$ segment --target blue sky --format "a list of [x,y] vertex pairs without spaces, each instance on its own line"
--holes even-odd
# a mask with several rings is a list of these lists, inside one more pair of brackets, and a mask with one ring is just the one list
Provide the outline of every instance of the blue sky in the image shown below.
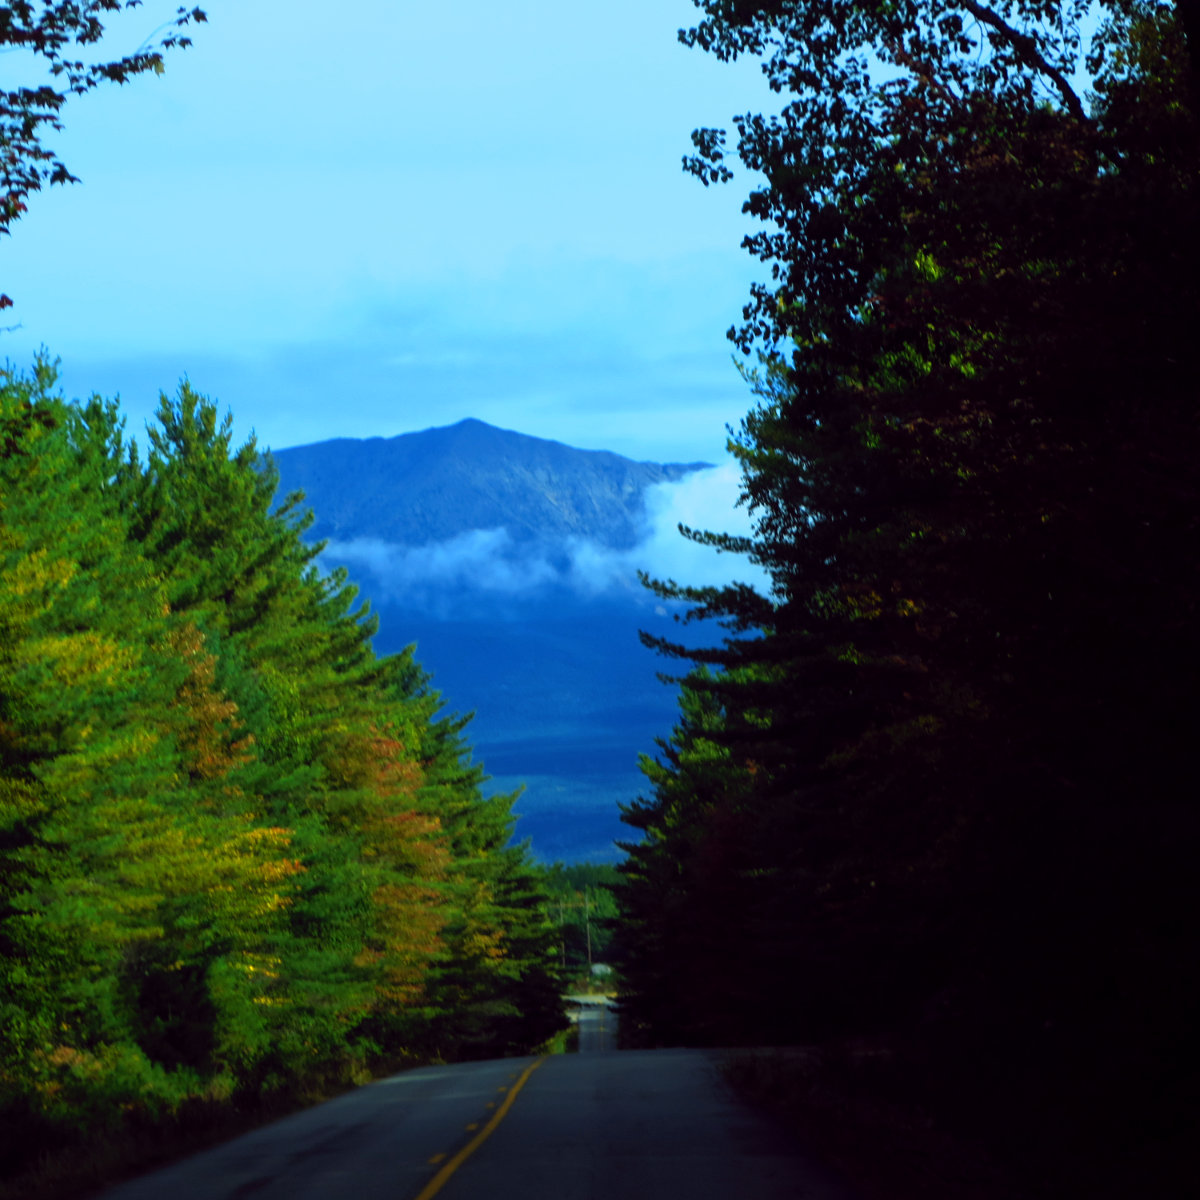
[[[754,64],[725,65],[677,43],[675,31],[696,15],[688,0],[514,0],[364,1],[340,8],[313,0],[211,0],[192,49],[169,56],[166,73],[71,101],[55,147],[83,183],[37,195],[0,250],[0,285],[14,300],[0,354],[26,364],[40,344],[62,358],[67,393],[120,395],[134,433],[182,376],[233,410],[237,432],[278,448],[338,436],[390,435],[472,417],[540,436],[656,460],[721,460],[727,423],[736,424],[750,402],[723,333],[737,318],[757,267],[738,246],[748,224],[739,212],[749,180],[706,190],[679,169],[695,125],[727,125],[732,115],[771,103]],[[176,7],[149,0],[109,32],[111,53],[131,51]]]

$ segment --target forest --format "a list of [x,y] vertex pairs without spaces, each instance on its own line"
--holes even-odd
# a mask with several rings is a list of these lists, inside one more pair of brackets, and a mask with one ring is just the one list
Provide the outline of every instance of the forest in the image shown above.
[[[234,445],[231,416],[186,383],[161,401],[144,445],[127,436],[119,403],[96,396],[68,403],[56,385],[58,365],[44,352],[30,368],[0,367],[0,1171],[6,1196],[69,1191],[196,1143],[413,1064],[529,1051],[565,1026],[543,873],[513,836],[512,794],[488,795],[465,734],[468,718],[450,713],[410,649],[383,657],[372,648],[377,621],[342,571],[322,571],[302,495],[277,496],[278,471],[253,440]],[[69,100],[164,69],[164,58],[186,49],[204,11],[181,8],[131,55],[105,57],[105,24],[139,5],[133,0],[0,6],[0,48],[45,69],[41,85],[6,81],[0,96],[0,236],[10,235],[39,191],[77,180],[50,143]]]
[[752,171],[745,210],[762,223],[744,244],[766,272],[728,336],[748,356],[753,407],[731,437],[754,530],[746,539],[695,529],[689,536],[764,567],[769,591],[647,581],[711,631],[703,651],[649,637],[681,683],[676,730],[643,765],[648,787],[623,813],[631,832],[622,874],[625,1033],[643,1044],[818,1045],[877,1096],[892,1095],[1004,1159],[1037,1195],[1182,1194],[1195,1130],[1197,971],[1194,928],[1198,834],[1195,770],[1200,362],[1197,335],[1200,24],[1195,3],[878,0],[854,4],[697,0],[702,19],[680,39],[722,60],[756,58],[780,101],[779,112],[739,116],[732,146],[724,129],[697,129],[686,168],[708,187]]
[[294,497],[275,508],[276,475],[252,442],[233,447],[229,419],[187,385],[165,398],[145,449],[126,437],[116,404],[98,399],[69,405],[56,394],[54,365],[40,360],[31,372],[0,375],[0,1117],[5,1175],[53,1149],[214,1118],[214,1112],[315,1098],[411,1063],[524,1052],[544,1042],[564,1024],[542,876],[523,846],[511,846],[513,795],[484,796],[460,717],[448,716],[410,652],[378,658],[370,646],[376,624],[342,573],[322,574],[302,536],[311,517]]
[[[512,795],[485,797],[462,717],[449,714],[412,652],[377,656],[374,619],[343,572],[322,573],[301,496],[276,504],[272,463],[188,383],[163,400],[144,446],[128,437],[115,401],[63,399],[50,356],[0,374],[0,1172],[13,1173],[64,1147],[121,1143],[242,1111],[311,1100],[410,1063],[531,1051],[562,1027],[561,976],[584,977],[599,950],[620,968],[622,1036],[635,1046],[808,1047],[812,1059],[778,1057],[774,1087],[791,1062],[825,1064],[795,1083],[804,1105],[834,1094],[834,1125],[847,1125],[854,1095],[905,1114],[900,1140],[936,1126],[998,1167],[1011,1189],[981,1192],[952,1174],[887,1197],[1172,1195],[1193,1192],[1200,970],[1193,931],[1200,835],[1195,782],[1200,351],[1200,9],[1195,0],[694,0],[700,18],[679,39],[722,62],[757,60],[779,107],[694,133],[684,169],[706,188],[749,179],[744,212],[759,223],[743,244],[764,272],[731,330],[752,405],[730,437],[753,533],[684,529],[685,536],[765,570],[768,588],[644,581],[691,626],[676,639],[647,635],[680,699],[676,728],[643,763],[645,794],[622,805],[630,833],[612,903],[609,871],[575,864],[539,869],[513,838]],[[182,8],[159,42],[121,60],[81,62],[125,0],[0,6],[0,43],[45,59],[52,84],[0,90],[0,236],[10,233],[39,189],[74,178],[44,143],[68,98],[160,68],[205,14]]]

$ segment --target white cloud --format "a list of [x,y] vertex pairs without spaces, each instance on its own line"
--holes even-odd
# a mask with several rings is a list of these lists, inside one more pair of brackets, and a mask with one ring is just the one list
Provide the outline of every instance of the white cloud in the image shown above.
[[698,530],[745,536],[752,534],[751,520],[745,508],[737,504],[741,486],[740,471],[731,463],[691,474],[678,483],[658,485],[648,490],[646,500],[650,534],[635,553],[647,556],[646,570],[695,585],[720,585],[735,581],[762,582],[762,572],[742,556],[723,554],[685,539],[678,532],[679,524]]
[[355,566],[368,568],[397,597],[414,589],[467,589],[513,595],[533,590],[558,578],[554,568],[542,555],[521,553],[506,529],[473,530],[447,541],[420,547],[409,547],[368,538],[330,542],[322,555],[329,565],[347,565],[353,575]]
[[370,538],[330,543],[322,556],[328,566],[346,565],[353,578],[365,569],[384,598],[440,609],[453,604],[455,597],[518,599],[558,585],[589,597],[623,593],[640,597],[639,569],[657,578],[695,586],[719,586],[739,581],[766,588],[764,572],[742,556],[722,553],[681,536],[679,526],[737,535],[751,533],[750,517],[737,503],[741,479],[735,466],[731,464],[692,473],[681,481],[656,485],[647,490],[644,537],[631,550],[615,550],[590,540],[574,538],[558,543],[517,543],[505,528],[474,530],[444,542],[420,547],[401,546]]

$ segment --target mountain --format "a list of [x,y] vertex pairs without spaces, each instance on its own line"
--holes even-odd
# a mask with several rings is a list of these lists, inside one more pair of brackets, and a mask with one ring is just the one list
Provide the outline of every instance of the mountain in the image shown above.
[[610,452],[582,450],[467,419],[451,426],[389,438],[339,439],[272,452],[281,480],[281,494],[302,489],[317,517],[312,536],[340,541],[364,537],[411,547],[446,541],[469,531],[504,527],[516,543],[583,538],[617,550],[634,546],[641,532],[646,487],[677,481],[709,464],[664,464],[636,462]]
[[[656,679],[661,663],[639,641],[639,628],[679,637],[680,630],[638,583],[629,551],[648,533],[647,502],[653,489],[685,483],[708,464],[638,463],[609,452],[586,451],[468,420],[452,426],[385,439],[339,439],[272,453],[280,475],[279,497],[300,489],[317,517],[308,537],[329,540],[326,565],[345,565],[381,620],[375,649],[388,654],[415,642],[418,659],[451,711],[475,713],[468,735],[497,792],[522,788],[517,833],[542,860],[612,860],[619,856],[613,842],[632,833],[619,822],[617,802],[633,800],[642,786],[637,754],[655,751],[655,738],[668,735],[676,717],[675,693]],[[673,513],[657,520],[674,528]]]

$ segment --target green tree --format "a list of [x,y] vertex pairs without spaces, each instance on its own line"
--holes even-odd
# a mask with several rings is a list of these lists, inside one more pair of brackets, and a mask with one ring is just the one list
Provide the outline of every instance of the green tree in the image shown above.
[[[54,369],[43,361],[29,378],[7,373],[0,388],[0,482],[0,875],[0,1000],[4,1013],[0,1060],[0,1099],[13,1140],[5,1155],[28,1156],[86,1128],[112,1128],[129,1112],[152,1117],[177,1106],[206,1077],[234,1067],[255,1038],[253,1001],[259,990],[246,969],[274,922],[279,880],[288,874],[285,830],[259,830],[239,807],[214,803],[244,757],[234,709],[216,689],[196,630],[171,622],[161,583],[131,540],[119,499],[119,425],[112,405],[68,406],[53,394]],[[223,1001],[212,984],[219,973],[228,978]]]
[[[413,789],[386,733],[402,717],[386,694],[387,665],[377,662],[368,642],[376,627],[342,573],[323,578],[312,563],[318,552],[300,538],[312,516],[299,512],[297,496],[274,508],[276,477],[252,440],[235,448],[230,417],[219,418],[216,405],[184,384],[174,399],[162,398],[144,466],[131,450],[125,496],[133,538],[159,570],[173,615],[196,625],[217,657],[213,678],[236,706],[254,754],[238,769],[238,786],[223,800],[227,807],[250,813],[257,828],[286,830],[295,865],[284,887],[281,920],[253,971],[267,989],[259,1023],[268,1031],[261,1053],[242,1064],[248,1078],[287,1088],[369,1053],[358,1032],[378,993],[393,986],[403,948],[396,944],[394,910],[420,856],[406,858],[388,821],[411,807]],[[417,840],[433,830],[406,826]],[[413,942],[427,938],[425,929],[413,929]]]
[[269,1072],[283,1079],[311,1069],[314,1058],[336,1062],[349,1046],[371,1047],[394,1059],[415,1052],[452,1056],[536,1045],[553,1032],[558,990],[545,969],[540,910],[529,892],[524,852],[509,849],[512,796],[482,797],[483,770],[471,763],[464,719],[440,717],[441,702],[409,651],[379,660],[369,645],[377,624],[342,571],[322,576],[302,535],[312,520],[293,496],[274,506],[277,476],[252,441],[234,449],[231,422],[185,384],[174,400],[163,399],[145,468],[136,468],[129,492],[134,535],[163,572],[173,611],[198,623],[226,666],[215,675],[236,705],[259,758],[244,770],[260,822],[287,828],[299,864],[274,972],[279,1023]]
[[545,882],[549,903],[549,916],[557,928],[560,963],[564,970],[577,974],[595,963],[608,963],[618,911],[614,894],[619,878],[617,868],[612,864],[587,862],[567,863],[557,862],[545,870]]
[[441,702],[423,677],[409,681],[429,707],[419,754],[426,775],[421,801],[425,812],[438,815],[451,847],[452,865],[445,879],[452,913],[445,930],[445,949],[428,982],[428,999],[434,1009],[428,1032],[431,1048],[444,1057],[526,1052],[543,1043],[565,1024],[555,957],[553,929],[546,916],[545,894],[539,871],[531,863],[527,845],[510,845],[516,823],[511,810],[517,794],[482,795],[486,777],[481,764],[474,762],[463,735],[467,719],[435,716]]
[[[743,1037],[752,1026],[804,1036],[884,1034],[925,1048],[928,1079],[981,1105],[1019,1084],[1058,1104],[1119,1127],[1129,1094],[1174,1096],[1191,1065],[1185,1010],[1197,993],[1175,913],[1193,906],[1186,865],[1198,843],[1187,791],[1189,685],[1200,657],[1190,612],[1198,581],[1188,544],[1196,523],[1196,292],[1197,124],[1186,10],[1148,3],[1106,5],[1089,47],[1081,34],[1082,6],[919,3],[846,6],[713,2],[683,39],[726,58],[756,54],[784,104],[777,115],[738,118],[738,157],[761,177],[745,208],[767,226],[745,243],[770,269],[731,337],[763,360],[751,377],[757,403],[732,441],[755,526],[751,539],[695,536],[749,554],[769,571],[772,590],[659,588],[728,626],[725,643],[699,655],[662,642],[659,648],[723,668],[706,683],[724,722],[714,741],[752,776],[746,851],[721,877],[750,887],[745,936],[780,987],[734,1009],[710,990],[706,1037]],[[689,880],[705,818],[663,802],[664,788],[689,794],[681,761],[669,757],[652,776],[659,798],[628,814],[648,838],[632,860],[635,899],[659,841],[690,906],[715,883]],[[728,176],[722,132],[699,130],[690,169],[708,183]],[[1119,1028],[1121,1045],[1102,1080],[1091,1066]],[[1072,83],[1086,58],[1092,94],[1082,98]],[[666,929],[642,908],[647,938]]]
[[277,475],[252,441],[235,448],[231,420],[187,385],[161,404],[145,457],[125,438],[117,405],[97,399],[70,405],[54,392],[55,369],[41,360],[30,375],[0,375],[0,1113],[6,1169],[69,1144],[175,1118],[182,1108],[282,1093],[307,1096],[419,1058],[526,1051],[545,1041],[564,1021],[541,875],[512,839],[512,795],[483,796],[484,776],[463,735],[467,719],[440,715],[442,701],[409,651],[379,659],[370,645],[376,622],[342,571],[322,575],[302,535],[311,521],[295,495],[275,505]]
[[[772,998],[780,986],[779,961],[766,952],[760,908],[777,881],[765,875],[754,837],[761,822],[754,785],[755,763],[742,757],[734,746],[731,728],[746,716],[736,707],[727,711],[713,687],[715,676],[703,667],[685,679],[680,692],[680,719],[670,739],[659,741],[659,758],[643,756],[641,766],[653,793],[622,807],[622,820],[645,836],[624,846],[628,857],[620,864],[622,914],[615,945],[625,984],[622,991],[623,1038],[634,1044],[759,1042],[788,1037],[771,1024]],[[796,996],[788,1003],[794,1017]]]

